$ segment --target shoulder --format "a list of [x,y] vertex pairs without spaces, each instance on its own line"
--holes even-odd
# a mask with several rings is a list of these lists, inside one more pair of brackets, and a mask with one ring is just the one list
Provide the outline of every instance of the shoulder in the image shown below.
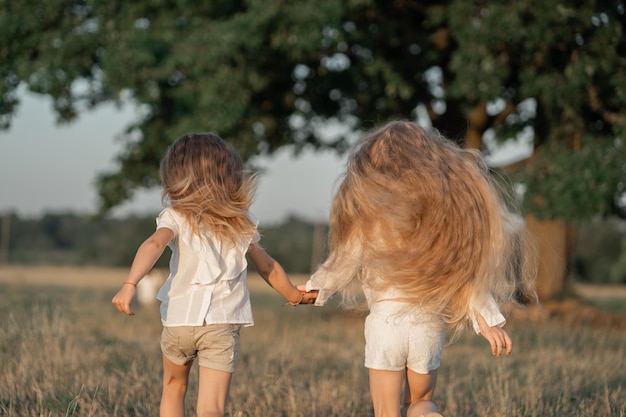
[[170,207],[165,207],[159,214],[156,219],[157,229],[162,228],[168,228],[176,232],[179,230],[184,219],[183,219],[181,215],[177,213],[174,209]]

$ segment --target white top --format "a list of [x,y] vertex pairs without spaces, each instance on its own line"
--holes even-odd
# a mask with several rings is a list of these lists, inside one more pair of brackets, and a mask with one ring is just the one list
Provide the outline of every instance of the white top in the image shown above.
[[[336,293],[347,285],[355,275],[358,262],[354,261],[356,254],[349,252],[358,250],[353,248],[346,251],[340,255],[341,262],[337,265],[336,270],[330,271],[324,263],[311,277],[306,284],[306,291],[319,290],[315,305],[322,306]],[[490,327],[497,326],[502,327],[506,323],[506,319],[502,314],[497,303],[491,294],[486,294],[474,299],[470,302],[472,312],[470,317],[474,331],[478,334],[480,333],[479,326],[473,312],[478,311],[484,318],[487,323]],[[384,290],[377,290],[368,285],[363,282],[362,289],[369,307],[378,301],[404,297],[400,289],[393,288],[388,288]]]
[[[163,326],[201,326],[206,324],[233,323],[249,326],[254,324],[247,281],[247,262],[245,256],[251,241],[242,241],[236,246],[219,241],[208,231],[201,237],[193,233],[191,228],[185,218],[170,207],[163,210],[156,219],[157,228],[168,228],[174,232],[174,238],[168,245],[172,251],[169,267],[170,274],[158,293],[157,298],[161,303],[160,312]],[[259,241],[258,233],[253,241]]]

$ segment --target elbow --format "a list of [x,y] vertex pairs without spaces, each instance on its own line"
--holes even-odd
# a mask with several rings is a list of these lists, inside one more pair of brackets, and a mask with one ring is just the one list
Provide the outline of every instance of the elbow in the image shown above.
[[263,277],[266,278],[275,270],[275,263],[265,263],[265,262],[259,265],[256,265],[257,272]]
[[150,239],[146,241],[145,241],[143,245],[142,246],[152,251],[156,251],[162,253],[165,249],[166,245],[154,239]]

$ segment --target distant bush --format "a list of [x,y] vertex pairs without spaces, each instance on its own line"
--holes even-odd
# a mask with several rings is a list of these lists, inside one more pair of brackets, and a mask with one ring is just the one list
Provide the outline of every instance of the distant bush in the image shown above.
[[[86,265],[126,267],[130,265],[137,249],[143,240],[155,231],[155,216],[149,215],[120,218],[97,218],[71,213],[48,213],[40,218],[28,219],[21,218],[15,214],[11,214],[8,222],[0,222],[0,237],[3,225],[9,224],[7,257],[10,264],[25,265]],[[262,244],[269,253],[280,262],[287,271],[293,273],[309,273],[313,265],[320,261],[324,253],[324,245],[327,226],[323,224],[316,224],[294,217],[289,217],[282,224],[267,226],[261,225],[259,229],[262,236]],[[167,267],[170,251],[166,251],[156,266]]]
[[[155,230],[155,216],[151,215],[99,219],[73,213],[49,213],[39,218],[27,220],[11,214],[9,225],[8,254],[0,246],[0,261],[7,258],[12,265],[84,265],[125,267],[129,266],[140,243]],[[582,282],[604,284],[626,283],[626,221],[615,218],[591,221],[580,225],[569,270],[571,279]],[[291,215],[280,224],[260,225],[261,243],[271,256],[278,260],[289,273],[309,273],[324,259],[327,249],[328,225],[314,223]],[[156,266],[166,268],[170,258],[167,250]],[[7,222],[0,222],[0,236],[2,236],[2,228]]]
[[610,268],[609,275],[610,282],[615,283],[621,283],[626,284],[626,237],[623,237],[621,243],[621,253],[619,257],[616,262],[612,264]]
[[600,284],[621,284],[626,283],[626,221],[619,219],[611,218],[603,220],[595,220],[582,225],[578,229],[576,244],[574,250],[574,254],[570,270],[570,276],[577,281]]

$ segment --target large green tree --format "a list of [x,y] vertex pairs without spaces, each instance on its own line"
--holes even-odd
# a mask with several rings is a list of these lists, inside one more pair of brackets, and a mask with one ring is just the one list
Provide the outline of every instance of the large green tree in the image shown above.
[[[199,2],[188,0],[54,0],[22,2],[0,1],[0,121],[7,128],[18,101],[17,87],[24,83],[30,90],[52,96],[60,120],[67,121],[102,102],[128,97],[143,107],[142,117],[128,127],[126,148],[118,157],[118,171],[101,174],[98,185],[103,211],[129,198],[137,188],[156,185],[158,160],[169,142],[187,131],[215,130],[231,141],[246,158],[285,146],[346,149],[351,132],[392,118],[416,118],[416,109],[425,109],[436,128],[468,146],[484,149],[483,137],[507,140],[525,132],[533,137],[534,155],[507,170],[523,186],[530,225],[555,253],[544,273],[552,282],[544,292],[548,295],[562,284],[571,221],[616,211],[626,183],[626,16],[624,0],[420,1],[398,0],[215,0]],[[326,127],[332,124],[344,127],[332,136]]]

